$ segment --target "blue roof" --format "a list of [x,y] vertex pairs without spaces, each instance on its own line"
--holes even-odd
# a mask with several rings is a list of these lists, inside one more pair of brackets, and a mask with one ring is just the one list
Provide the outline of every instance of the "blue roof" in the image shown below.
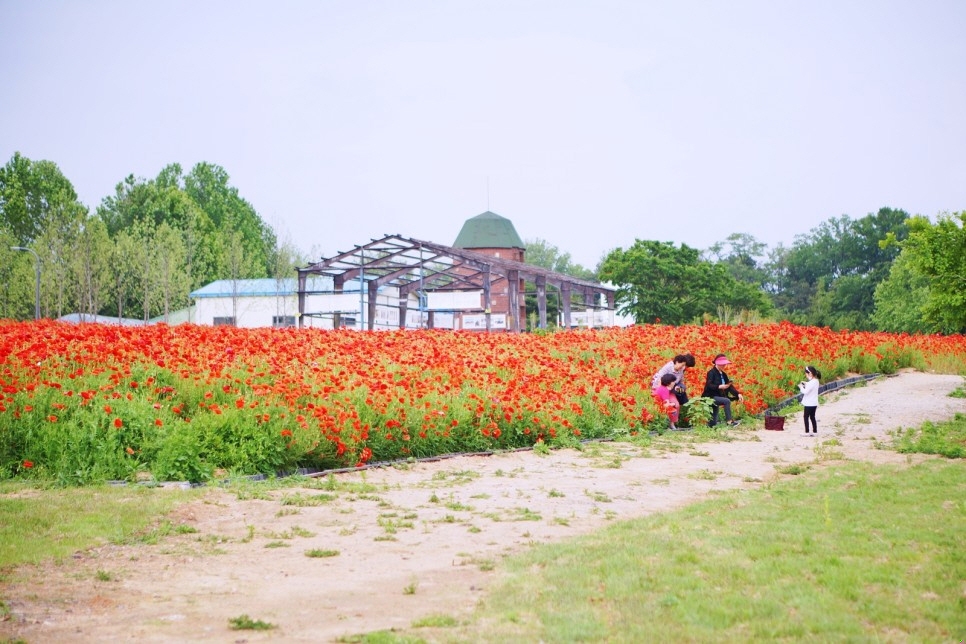
[[[263,278],[257,279],[219,280],[208,284],[190,293],[191,298],[206,298],[240,296],[257,296],[270,297],[282,295],[296,295],[298,287],[298,282],[296,278]],[[325,276],[307,278],[306,289],[310,291],[331,291],[333,287],[332,278]]]

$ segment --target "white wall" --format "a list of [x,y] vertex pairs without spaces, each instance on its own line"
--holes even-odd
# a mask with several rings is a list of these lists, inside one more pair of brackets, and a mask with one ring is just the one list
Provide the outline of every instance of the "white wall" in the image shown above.
[[[296,316],[296,327],[298,323],[298,300],[296,295],[266,296],[213,297],[197,298],[195,302],[195,315],[191,322],[202,325],[214,325],[214,317],[236,317],[235,327],[246,328],[271,327],[275,316]],[[331,320],[306,318],[304,326],[313,327],[332,328]],[[312,301],[315,296],[307,295],[306,310],[317,310],[317,302]]]

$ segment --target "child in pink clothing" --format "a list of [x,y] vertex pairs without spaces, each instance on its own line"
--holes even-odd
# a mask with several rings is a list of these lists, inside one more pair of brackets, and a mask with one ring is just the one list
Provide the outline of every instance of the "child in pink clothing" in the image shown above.
[[676,424],[679,419],[680,404],[674,394],[671,390],[671,386],[677,381],[677,375],[670,373],[661,376],[660,385],[654,389],[654,395],[659,405],[661,405],[666,412],[670,421],[670,430],[677,430]]

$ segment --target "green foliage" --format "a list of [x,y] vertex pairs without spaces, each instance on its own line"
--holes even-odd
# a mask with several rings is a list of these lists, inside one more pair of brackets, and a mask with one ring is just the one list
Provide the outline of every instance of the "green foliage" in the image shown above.
[[895,439],[896,450],[902,453],[916,453],[935,454],[950,458],[966,458],[966,414],[957,413],[953,419],[949,421],[935,423],[926,421],[920,428],[909,428],[898,432]]
[[538,238],[526,240],[526,247],[525,260],[527,264],[544,268],[559,273],[582,279],[593,280],[595,276],[593,271],[573,262],[570,253],[564,252],[557,247],[544,240]]
[[908,253],[908,260],[913,269],[928,279],[928,294],[921,309],[932,330],[944,333],[966,333],[966,211],[952,214],[944,213],[935,224],[924,217],[916,217],[910,220],[910,233],[908,239],[901,243],[903,253]]
[[[102,486],[45,490],[41,493],[31,484],[8,484],[0,488],[0,542],[6,547],[0,548],[0,570],[24,563],[37,563],[51,559],[58,561],[69,557],[74,553],[108,541],[123,543],[146,530],[158,517],[184,501],[196,498],[197,491],[169,490],[159,491],[139,486]],[[17,493],[29,490],[29,495]]]
[[114,194],[103,199],[93,218],[78,200],[75,190],[53,162],[32,161],[17,153],[0,171],[0,243],[0,271],[22,277],[0,292],[0,317],[33,317],[33,305],[32,276],[32,257],[10,257],[5,250],[11,246],[34,247],[42,261],[42,314],[53,317],[72,312],[150,319],[187,306],[190,291],[217,279],[290,276],[298,254],[279,247],[275,234],[229,182],[227,171],[213,164],[199,163],[185,176],[177,163],[165,167],[153,181],[129,176],[116,185]]
[[[526,249],[525,260],[528,264],[586,280],[594,280],[596,276],[593,271],[572,262],[570,253],[564,252],[542,239],[526,240]],[[528,330],[542,332],[546,330],[538,326],[539,316],[537,297],[535,293],[536,285],[527,283],[525,301]],[[562,307],[559,291],[547,288],[546,313],[547,327],[554,328],[560,316]],[[583,294],[574,292],[571,296],[571,304],[578,308],[583,308]]]
[[737,492],[675,512],[621,523],[577,540],[537,547],[507,561],[504,579],[485,599],[461,635],[480,641],[612,641],[616,642],[683,641],[864,641],[895,638],[938,642],[964,630],[961,580],[966,572],[959,537],[966,525],[962,496],[966,492],[960,466],[933,460],[913,467],[887,468],[861,464],[818,469],[795,468],[796,476],[752,492]]
[[250,618],[246,613],[237,617],[229,619],[229,627],[233,630],[270,630],[276,628],[276,626],[268,622]]
[[933,331],[932,326],[924,317],[924,308],[930,297],[929,279],[914,268],[910,252],[903,251],[892,264],[887,278],[879,283],[874,292],[874,310],[871,320],[876,329],[892,332],[927,333]]
[[802,324],[835,328],[870,329],[875,305],[874,293],[877,285],[887,277],[892,263],[899,254],[899,246],[879,243],[889,237],[901,241],[909,235],[909,215],[901,210],[883,208],[856,221],[845,215],[827,220],[807,234],[797,236],[792,247],[776,255],[770,265],[773,275],[772,290],[776,304],[788,318]]
[[76,192],[71,183],[61,172],[55,163],[48,161],[31,161],[16,151],[12,158],[0,171],[0,222],[13,236],[18,246],[31,246],[38,240],[44,231],[56,230],[62,233],[69,229],[70,224],[86,214],[86,210],[78,200]]
[[698,318],[704,313],[714,313],[721,305],[767,311],[769,304],[765,294],[752,285],[738,281],[730,275],[726,267],[701,259],[699,251],[683,244],[678,248],[671,242],[637,240],[628,250],[616,249],[607,256],[600,266],[599,277],[618,286],[616,301],[620,312],[633,316],[638,323],[649,323],[657,320],[669,324],[682,324]]
[[692,426],[703,426],[708,424],[712,418],[714,402],[711,398],[700,396],[696,396],[689,399],[687,403],[682,408],[682,417],[687,419]]

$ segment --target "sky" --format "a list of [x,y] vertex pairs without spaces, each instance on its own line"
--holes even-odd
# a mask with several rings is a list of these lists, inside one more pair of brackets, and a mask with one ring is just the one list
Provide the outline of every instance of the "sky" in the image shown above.
[[0,0],[0,164],[15,154],[56,163],[92,213],[127,175],[153,180],[166,165],[206,162],[224,167],[237,191],[278,234],[314,261],[392,233],[452,245],[466,219],[490,210],[511,220],[522,240],[541,239],[588,269],[614,248],[629,248],[636,239],[662,240],[704,249],[736,233],[749,234],[773,249],[841,214],[857,219],[887,206],[930,217],[966,209],[966,6],[961,0],[665,0],[508,0],[324,0],[206,1]]

